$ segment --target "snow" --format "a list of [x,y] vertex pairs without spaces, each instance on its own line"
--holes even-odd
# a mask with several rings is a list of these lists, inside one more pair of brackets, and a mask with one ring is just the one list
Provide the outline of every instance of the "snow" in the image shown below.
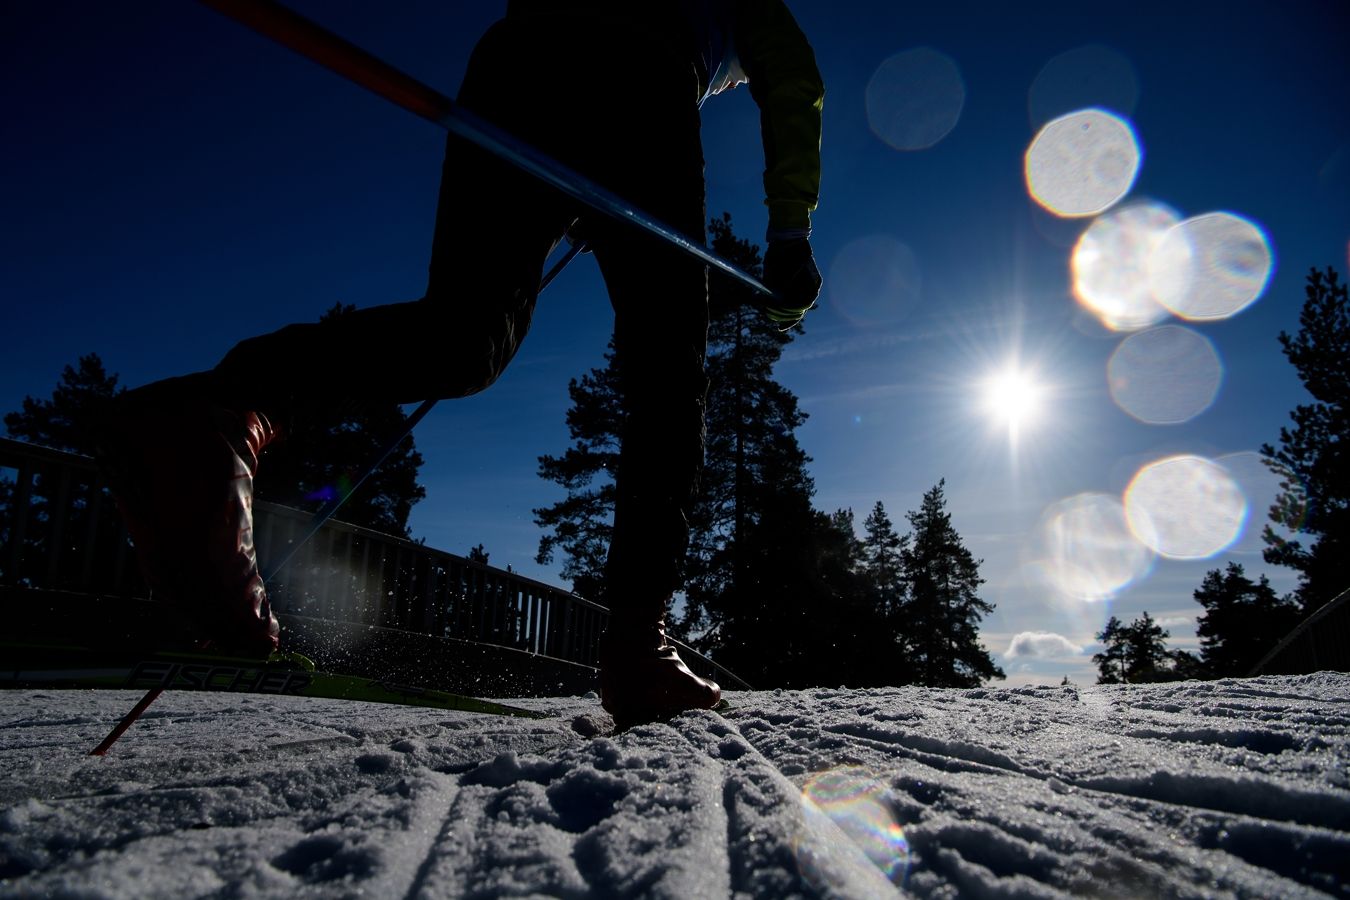
[[1350,675],[1320,675],[1154,685],[955,690],[913,688],[732,693],[726,714],[702,712],[616,734],[594,697],[512,701],[557,714],[553,719],[526,720],[301,698],[168,693],[104,759],[85,755],[138,696],[126,691],[4,691],[0,703],[0,897],[646,897],[1042,897],[1350,897]]

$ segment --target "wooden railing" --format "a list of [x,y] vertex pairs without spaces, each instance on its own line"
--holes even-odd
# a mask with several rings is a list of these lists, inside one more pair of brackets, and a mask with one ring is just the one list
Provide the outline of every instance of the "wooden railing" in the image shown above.
[[86,457],[8,439],[0,439],[0,585],[77,592],[94,592],[113,597],[144,597],[146,592],[128,536],[94,461]]
[[[331,621],[371,625],[510,648],[545,657],[596,666],[599,642],[610,614],[606,608],[565,590],[411,541],[338,521],[329,521],[267,585],[277,612]],[[147,596],[125,528],[93,459],[0,437],[0,586],[130,599]],[[255,540],[261,563],[280,556],[305,532],[310,514],[260,500],[255,506]],[[745,688],[743,680],[683,645],[681,654],[695,671],[715,678],[726,687]]]
[[[337,621],[359,622],[444,637],[484,642],[595,666],[600,636],[609,616],[608,609],[569,592],[488,565],[354,525],[333,520],[310,540],[268,586],[277,610]],[[257,503],[255,535],[260,559],[277,558],[307,529],[309,514],[272,503]]]

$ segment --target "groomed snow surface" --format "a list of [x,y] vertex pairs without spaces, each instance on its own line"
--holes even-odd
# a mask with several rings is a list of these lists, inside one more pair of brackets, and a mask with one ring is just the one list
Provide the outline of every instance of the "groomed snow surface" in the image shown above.
[[105,759],[85,755],[139,695],[121,691],[4,691],[0,700],[0,897],[673,897],[1046,897],[1350,897],[1350,675],[1319,675],[1163,685],[960,690],[906,689],[733,693],[727,714],[695,713],[615,735],[594,697],[516,701],[557,715],[536,721],[311,699],[168,693]]

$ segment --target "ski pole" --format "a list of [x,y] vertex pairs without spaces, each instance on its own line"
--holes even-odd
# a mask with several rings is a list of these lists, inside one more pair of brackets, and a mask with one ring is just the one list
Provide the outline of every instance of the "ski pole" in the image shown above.
[[341,37],[272,0],[201,0],[202,3],[409,111],[495,155],[597,211],[640,228],[739,281],[766,300],[775,300],[777,295],[753,276],[603,187],[515,137],[463,109],[447,97]]
[[[304,535],[290,547],[281,560],[272,565],[264,578],[264,583],[268,582],[289,563],[299,549],[304,545],[330,520],[337,510],[368,478],[436,404],[438,400],[432,399],[423,402],[404,422],[396,435],[390,439],[363,469],[360,475],[349,488],[325,504],[311,520]],[[164,688],[151,688],[142,698],[118,723],[98,746],[91,751],[89,755],[104,756],[116,742],[163,693]],[[577,255],[586,249],[584,241],[576,241],[545,275],[541,281],[539,291],[543,291]],[[198,649],[207,649],[208,644],[201,644]]]
[[89,755],[104,756],[113,745],[163,692],[163,688],[154,688],[149,691],[123,718],[112,730],[98,746],[91,751]]

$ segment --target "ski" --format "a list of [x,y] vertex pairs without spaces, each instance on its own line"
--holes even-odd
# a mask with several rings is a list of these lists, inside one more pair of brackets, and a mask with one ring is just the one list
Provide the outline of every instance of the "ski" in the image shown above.
[[278,653],[265,660],[231,657],[191,651],[150,651],[141,653],[55,645],[0,643],[0,689],[94,689],[175,690],[283,695],[372,702],[526,718],[548,718],[547,714],[479,698],[373,678],[318,671],[309,659],[294,653]]

